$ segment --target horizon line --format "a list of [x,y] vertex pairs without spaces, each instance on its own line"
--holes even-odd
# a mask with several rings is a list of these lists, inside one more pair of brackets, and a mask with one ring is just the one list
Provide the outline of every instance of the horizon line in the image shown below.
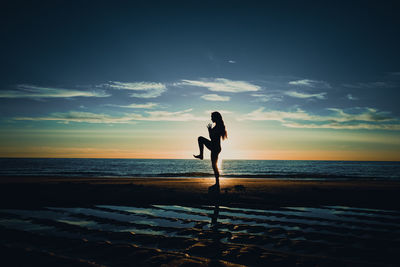
[[[124,158],[120,158],[112,157],[108,158],[96,157],[8,157],[0,156],[0,159],[108,159],[112,159],[133,160],[131,159],[140,160],[197,160],[199,159],[183,158],[127,158],[129,157]],[[233,159],[227,158],[229,159],[221,159],[221,161],[227,160],[246,161],[246,160],[251,161],[335,161],[358,162],[400,162],[400,160],[349,160],[321,159]],[[211,160],[206,158],[205,158],[204,160]]]

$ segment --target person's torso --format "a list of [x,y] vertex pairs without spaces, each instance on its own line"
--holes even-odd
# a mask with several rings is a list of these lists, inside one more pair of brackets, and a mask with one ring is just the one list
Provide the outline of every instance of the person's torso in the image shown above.
[[215,127],[211,129],[211,133],[210,135],[212,146],[214,150],[221,150],[221,146],[220,142],[221,138],[221,129],[217,127]]

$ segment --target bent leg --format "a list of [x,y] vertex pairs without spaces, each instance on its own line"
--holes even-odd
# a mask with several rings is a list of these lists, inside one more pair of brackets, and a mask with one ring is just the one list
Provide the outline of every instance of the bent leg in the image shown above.
[[198,156],[194,155],[195,158],[203,159],[204,145],[209,149],[211,150],[211,141],[201,136],[199,137],[198,138],[198,142],[199,150],[200,152]]

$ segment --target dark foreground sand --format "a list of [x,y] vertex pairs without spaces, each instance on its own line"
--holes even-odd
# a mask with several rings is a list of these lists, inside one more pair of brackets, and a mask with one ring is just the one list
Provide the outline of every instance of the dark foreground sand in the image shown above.
[[376,181],[344,181],[330,182],[308,181],[285,181],[266,179],[222,179],[220,196],[207,194],[207,187],[213,183],[213,178],[66,178],[0,177],[0,243],[1,261],[7,266],[162,266],[234,266],[238,265],[261,266],[397,266],[400,249],[400,182]]
[[[21,207],[50,205],[80,205],[103,204],[209,204],[216,199],[207,194],[207,188],[214,183],[214,179],[209,178],[77,178],[0,177],[0,207]],[[259,206],[264,207],[280,205],[344,205],[373,208],[400,209],[400,182],[392,181],[373,181],[369,180],[353,181],[295,181],[252,178],[222,178],[221,183],[221,194],[218,200],[221,205],[226,204],[238,206],[255,207]],[[234,185],[241,185],[245,186],[245,191],[236,191]]]

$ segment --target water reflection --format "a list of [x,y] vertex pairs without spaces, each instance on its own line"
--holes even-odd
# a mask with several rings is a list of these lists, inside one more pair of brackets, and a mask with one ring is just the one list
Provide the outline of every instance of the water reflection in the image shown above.
[[218,230],[218,222],[219,208],[219,204],[215,204],[214,211],[212,215],[211,216],[211,229],[214,230]]

